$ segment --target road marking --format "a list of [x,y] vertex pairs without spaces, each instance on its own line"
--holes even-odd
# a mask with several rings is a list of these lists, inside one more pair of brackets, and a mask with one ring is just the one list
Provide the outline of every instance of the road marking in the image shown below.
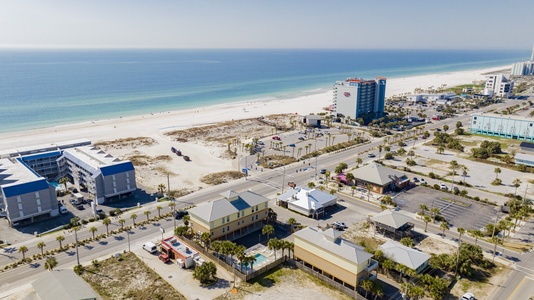
[[524,283],[527,279],[527,277],[525,276],[520,283],[514,290],[510,296],[509,295],[508,300],[514,299],[515,294],[519,291]]

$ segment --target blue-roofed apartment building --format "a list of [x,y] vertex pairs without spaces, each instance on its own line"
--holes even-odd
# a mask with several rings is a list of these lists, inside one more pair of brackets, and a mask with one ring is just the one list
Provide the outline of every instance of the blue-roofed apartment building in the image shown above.
[[89,193],[94,196],[99,205],[114,199],[119,199],[123,196],[130,195],[137,189],[135,177],[135,170],[133,164],[129,161],[123,161],[108,154],[96,147],[92,146],[82,146],[63,150],[63,156],[58,160],[61,175],[64,176],[68,175],[72,179],[72,183],[79,189],[86,188]]
[[59,213],[55,187],[49,184],[47,180],[34,171],[19,158],[2,158],[0,161],[0,207],[2,210],[11,226],[15,226],[45,219],[58,215]]
[[0,151],[0,209],[0,213],[6,216],[11,225],[23,224],[58,215],[58,203],[54,186],[50,185],[48,181],[55,181],[64,176],[71,178],[75,186],[80,190],[84,187],[101,204],[108,200],[132,193],[137,189],[133,164],[129,161],[121,161],[95,147],[86,139],[66,142]]

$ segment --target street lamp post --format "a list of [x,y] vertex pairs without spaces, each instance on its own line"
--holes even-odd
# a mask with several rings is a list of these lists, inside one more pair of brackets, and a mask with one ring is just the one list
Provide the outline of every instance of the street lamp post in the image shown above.
[[284,191],[285,175],[286,170],[285,166],[283,168],[284,170],[283,175],[282,186],[282,190],[281,192],[283,195]]
[[71,231],[71,232],[74,231],[75,241],[76,255],[77,261],[77,265],[80,265],[79,253],[78,244],[77,232],[79,229],[76,225]]
[[130,247],[130,231],[128,228],[127,233],[128,247],[128,252],[131,252]]
[[177,199],[173,198],[172,199],[174,206],[173,204],[173,214],[172,218],[173,216],[174,231],[176,231],[176,200]]

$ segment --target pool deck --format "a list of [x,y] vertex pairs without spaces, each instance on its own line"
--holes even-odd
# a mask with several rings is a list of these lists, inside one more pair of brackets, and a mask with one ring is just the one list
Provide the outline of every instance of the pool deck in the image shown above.
[[[259,254],[265,257],[265,258],[262,262],[258,262],[253,264],[253,269],[256,270],[261,268],[275,261],[274,250],[270,250],[265,246],[261,244],[257,244],[249,248],[244,252],[248,256],[253,256],[257,254]],[[239,262],[236,260],[234,260],[234,267],[239,270]],[[281,255],[281,251],[277,251],[277,258]],[[250,272],[250,267],[247,267],[246,270]],[[244,272],[245,268],[243,268]]]

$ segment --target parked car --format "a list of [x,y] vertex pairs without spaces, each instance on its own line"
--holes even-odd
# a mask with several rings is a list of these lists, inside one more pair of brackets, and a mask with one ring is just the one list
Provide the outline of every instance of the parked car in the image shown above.
[[272,139],[275,140],[280,140],[282,139],[278,136],[273,136]]
[[182,210],[177,211],[175,213],[175,217],[176,219],[180,219],[184,217],[184,216],[189,214],[188,211]]
[[448,188],[445,184],[441,183],[440,185],[440,189],[447,190],[448,190]]
[[468,292],[464,294],[461,298],[461,300],[476,300],[476,299],[473,293]]
[[415,182],[419,182],[420,180],[416,177],[414,177],[413,180]]
[[190,157],[188,156],[183,156],[183,159],[186,161],[190,161]]
[[370,158],[374,158],[375,156],[375,154],[371,153],[369,153],[368,156]]
[[321,169],[320,172],[320,174],[325,174],[327,170],[325,169]]
[[302,141],[306,140],[305,139],[304,137],[299,137],[298,139]]
[[262,141],[258,141],[257,144],[260,145],[264,145],[264,142]]
[[295,145],[296,144],[293,143],[289,144],[289,147],[295,147]]
[[292,187],[292,188],[296,187],[296,186],[295,182],[290,182],[292,181],[288,182],[288,186]]
[[163,253],[159,253],[161,254],[158,256],[161,261],[165,263],[169,262],[170,260],[169,256],[165,253],[161,252]]
[[83,205],[79,204],[81,205],[77,205],[76,208],[79,210],[84,210],[84,209]]

